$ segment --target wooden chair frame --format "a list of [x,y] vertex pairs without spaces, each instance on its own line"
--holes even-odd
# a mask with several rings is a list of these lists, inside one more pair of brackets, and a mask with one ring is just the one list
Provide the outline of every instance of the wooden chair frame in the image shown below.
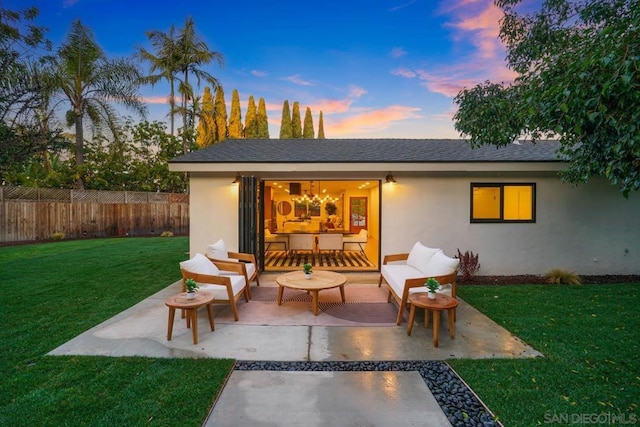
[[230,277],[228,276],[218,276],[194,273],[181,268],[181,271],[183,279],[182,284],[183,292],[187,291],[186,290],[185,280],[192,279],[199,283],[219,285],[225,286],[227,291],[227,299],[215,298],[213,303],[229,303],[231,307],[235,320],[238,321],[239,319],[236,302],[243,294],[247,303],[249,300],[248,286],[245,281],[245,285],[238,293],[234,294]]
[[[214,259],[207,256],[217,267],[219,269],[225,271],[231,271],[244,276],[246,282],[248,297],[251,298],[251,288],[250,284],[255,280],[257,286],[260,286],[258,274],[258,268],[254,254],[234,252],[228,252],[229,259],[235,259],[239,260],[238,262],[225,260]],[[253,263],[255,270],[251,277],[248,276],[245,264],[246,262]]]

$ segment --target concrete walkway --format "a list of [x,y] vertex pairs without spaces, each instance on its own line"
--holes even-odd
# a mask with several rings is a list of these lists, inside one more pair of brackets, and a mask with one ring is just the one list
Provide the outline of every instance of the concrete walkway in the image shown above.
[[[50,355],[82,355],[211,358],[232,358],[242,361],[330,362],[441,360],[455,358],[516,358],[541,356],[538,352],[525,344],[463,301],[459,301],[455,339],[449,339],[446,322],[441,322],[439,348],[433,348],[432,330],[416,325],[411,336],[406,335],[406,322],[397,327],[260,326],[251,325],[217,324],[214,333],[209,330],[205,310],[199,310],[199,344],[193,345],[191,331],[177,318],[171,342],[166,339],[168,310],[164,303],[165,298],[180,291],[181,282],[176,282],[129,309],[98,325],[52,351]],[[242,371],[234,370],[205,423],[209,426],[324,426],[451,425],[419,372],[389,371],[381,372]],[[377,283],[377,274],[348,274],[348,283]],[[261,286],[275,286],[275,274],[265,274],[260,277]],[[215,305],[214,312],[223,307]]]

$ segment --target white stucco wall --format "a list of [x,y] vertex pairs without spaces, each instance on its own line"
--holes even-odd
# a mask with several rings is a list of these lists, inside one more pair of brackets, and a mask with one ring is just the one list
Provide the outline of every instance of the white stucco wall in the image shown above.
[[[568,269],[582,275],[601,274],[640,274],[640,194],[631,194],[628,200],[605,181],[593,180],[588,184],[576,187],[563,183],[553,176],[521,179],[485,175],[481,178],[430,176],[399,176],[397,185],[382,184],[380,228],[381,255],[408,251],[418,239],[428,246],[441,248],[450,256],[456,255],[458,247],[462,252],[469,250],[479,255],[482,275],[543,274],[555,267]],[[238,187],[231,184],[232,176],[220,178],[206,173],[191,172],[190,221],[190,253],[205,252],[207,245],[223,238],[230,250],[238,250]],[[512,224],[470,224],[470,182],[536,182],[536,222]],[[371,232],[375,237],[378,228],[375,222],[377,201],[370,193],[370,208]]]
[[191,257],[196,253],[205,253],[208,245],[214,243],[220,239],[224,240],[229,251],[238,251],[238,186],[231,184],[232,178],[227,177],[221,178],[199,173],[192,172],[190,182],[190,251]]
[[[480,179],[437,177],[404,177],[393,186],[383,185],[381,231],[381,254],[405,252],[418,240],[428,246],[441,248],[450,256],[469,250],[479,255],[480,275],[543,274],[552,268],[565,268],[580,274],[640,274],[640,195],[632,194],[628,200],[606,182],[596,180],[579,187],[563,184],[555,177],[515,179],[484,177]],[[470,224],[470,184],[476,182],[536,182],[536,222],[513,224]]]

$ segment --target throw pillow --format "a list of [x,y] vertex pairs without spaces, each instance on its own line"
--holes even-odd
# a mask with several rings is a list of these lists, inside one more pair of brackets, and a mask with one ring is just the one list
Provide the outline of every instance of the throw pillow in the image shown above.
[[220,271],[207,257],[202,254],[197,253],[194,257],[186,261],[180,262],[180,267],[185,270],[194,273],[198,274],[215,275],[219,275]]
[[227,249],[224,241],[221,239],[215,243],[208,246],[207,256],[212,259],[225,260],[229,258]]
[[422,272],[426,275],[430,277],[435,276],[440,276],[450,274],[455,271],[458,267],[460,259],[455,258],[451,258],[445,255],[443,251],[439,250],[429,261],[428,265],[426,267]]
[[436,249],[425,246],[420,242],[416,242],[410,252],[407,261],[407,265],[417,269],[422,272],[426,269],[428,264],[430,260],[440,249]]

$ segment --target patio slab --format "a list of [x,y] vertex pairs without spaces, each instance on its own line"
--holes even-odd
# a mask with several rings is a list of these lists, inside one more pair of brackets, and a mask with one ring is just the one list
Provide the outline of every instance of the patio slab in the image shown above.
[[[233,358],[241,361],[336,362],[372,361],[443,360],[454,358],[510,358],[537,357],[541,354],[461,300],[458,309],[455,339],[450,339],[443,321],[439,348],[432,347],[432,330],[416,324],[410,337],[406,333],[406,321],[400,326],[281,326],[216,323],[215,332],[209,331],[205,310],[199,310],[199,343],[193,345],[191,331],[176,321],[171,342],[166,339],[168,309],[164,304],[165,297],[179,292],[181,285],[179,281],[51,351],[49,355],[83,355],[206,358]],[[311,426],[356,425],[449,425],[447,418],[418,372],[298,372],[242,371],[234,370],[204,425],[211,426],[241,425],[262,426],[298,425]],[[262,286],[274,286],[270,276],[260,277]],[[216,305],[213,313],[219,313],[226,307]],[[358,275],[349,279],[358,282]]]

